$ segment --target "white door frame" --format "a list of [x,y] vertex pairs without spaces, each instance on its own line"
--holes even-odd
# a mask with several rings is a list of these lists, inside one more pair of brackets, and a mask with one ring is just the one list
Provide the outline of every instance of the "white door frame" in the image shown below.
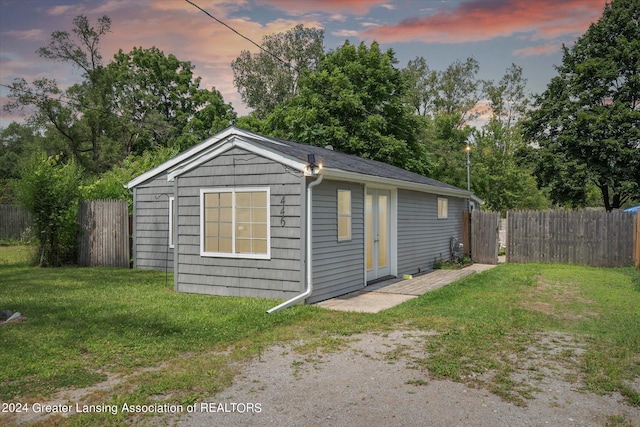
[[[395,188],[372,187],[365,188],[365,258],[364,262],[365,278],[365,284],[370,281],[387,276],[395,276],[397,273],[397,192]],[[377,234],[377,227],[379,218],[378,204],[381,196],[388,195],[387,206],[387,265],[382,267],[378,266],[378,253],[379,247],[375,244],[379,241]],[[367,233],[368,215],[373,215],[371,227],[374,226],[374,242],[370,241],[371,237]],[[367,212],[367,197],[373,197],[372,212]],[[373,251],[371,254],[372,268],[368,269],[367,263],[368,253],[371,249]]]

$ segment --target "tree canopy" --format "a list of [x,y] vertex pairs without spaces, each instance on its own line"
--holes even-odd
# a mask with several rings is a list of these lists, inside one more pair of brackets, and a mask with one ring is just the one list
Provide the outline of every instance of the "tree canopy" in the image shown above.
[[81,81],[65,90],[61,89],[55,80],[44,78],[38,79],[29,84],[23,79],[14,80],[10,90],[10,102],[4,107],[10,111],[21,111],[28,116],[29,123],[47,136],[44,150],[51,154],[63,153],[62,159],[72,158],[89,174],[98,175],[118,164],[131,153],[138,154],[157,147],[175,146],[185,149],[229,125],[236,116],[231,106],[223,101],[221,94],[214,87],[210,90],[200,88],[200,78],[193,75],[194,66],[188,61],[181,61],[172,54],[166,55],[157,48],[135,48],[129,53],[118,52],[112,61],[104,67],[100,50],[101,38],[110,31],[111,20],[104,15],[93,27],[83,15],[75,18],[72,32],[54,31],[48,45],[37,51],[45,59],[69,64],[81,71]]
[[248,51],[242,51],[239,57],[234,60],[231,65],[234,75],[234,83],[238,90],[243,101],[253,110],[256,117],[263,119],[276,108],[298,92],[298,81],[303,74],[315,70],[324,55],[324,30],[314,28],[306,28],[301,23],[287,32],[264,36],[262,44],[263,51],[253,55]]
[[428,159],[423,145],[418,142],[419,121],[404,102],[408,86],[402,73],[394,66],[397,62],[393,50],[382,52],[375,41],[369,47],[365,43],[355,46],[347,41],[339,48],[327,54],[316,70],[302,77],[299,82],[299,93],[268,117],[266,126],[272,134],[312,145],[331,145],[336,150],[385,162],[424,174],[428,169]]
[[549,188],[553,201],[579,206],[584,204],[590,183],[598,187],[601,193],[604,207],[608,210],[619,208],[628,200],[640,198],[640,24],[640,3],[635,0],[615,0],[605,5],[603,14],[572,47],[564,47],[562,64],[557,67],[558,75],[552,79],[544,93],[538,97],[525,125],[525,135],[540,148],[534,151],[537,161],[537,175],[541,183]]

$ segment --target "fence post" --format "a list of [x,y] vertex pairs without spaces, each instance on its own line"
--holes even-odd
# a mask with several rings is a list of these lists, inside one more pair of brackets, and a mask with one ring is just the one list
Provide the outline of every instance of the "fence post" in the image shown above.
[[640,268],[640,211],[636,216],[636,220],[635,245],[636,268]]

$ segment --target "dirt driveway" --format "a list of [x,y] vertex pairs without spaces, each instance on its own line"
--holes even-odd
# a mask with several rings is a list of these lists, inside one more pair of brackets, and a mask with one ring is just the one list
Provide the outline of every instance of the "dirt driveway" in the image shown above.
[[[249,426],[253,425],[298,426],[511,426],[640,426],[640,408],[628,406],[619,394],[601,396],[582,391],[580,381],[568,382],[566,378],[579,378],[579,375],[566,375],[565,368],[551,365],[541,357],[537,363],[542,367],[533,373],[517,372],[518,379],[528,381],[535,390],[533,398],[526,401],[526,406],[517,406],[482,388],[471,388],[465,384],[431,379],[414,361],[424,357],[424,332],[399,331],[389,334],[364,334],[350,337],[346,346],[328,351],[313,349],[306,352],[304,344],[272,348],[246,367],[231,387],[205,401],[196,403],[197,412],[165,421],[185,427],[200,426]],[[632,386],[640,389],[640,378]]]

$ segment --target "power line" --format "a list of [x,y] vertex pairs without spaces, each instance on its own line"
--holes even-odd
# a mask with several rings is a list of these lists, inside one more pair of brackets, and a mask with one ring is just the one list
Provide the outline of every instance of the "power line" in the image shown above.
[[262,46],[233,28],[224,22],[214,16],[207,11],[196,4],[189,0],[185,0],[185,1],[198,9],[214,20],[220,24],[224,26],[239,36],[255,46],[267,54],[271,56],[288,67],[298,71],[292,64],[284,60],[278,56],[266,49]]
[[[260,49],[262,51],[279,61],[289,68],[300,74],[301,73],[298,67],[284,60],[251,39],[216,17],[190,0],[185,0],[185,1],[198,9],[217,22],[222,25]],[[385,124],[390,127],[392,127],[403,132],[406,130],[389,120],[385,120]],[[375,115],[363,105],[357,105],[356,107],[362,110],[366,114],[370,116]],[[321,86],[324,90],[335,92],[334,88],[326,86],[320,81],[316,80],[316,83]]]

